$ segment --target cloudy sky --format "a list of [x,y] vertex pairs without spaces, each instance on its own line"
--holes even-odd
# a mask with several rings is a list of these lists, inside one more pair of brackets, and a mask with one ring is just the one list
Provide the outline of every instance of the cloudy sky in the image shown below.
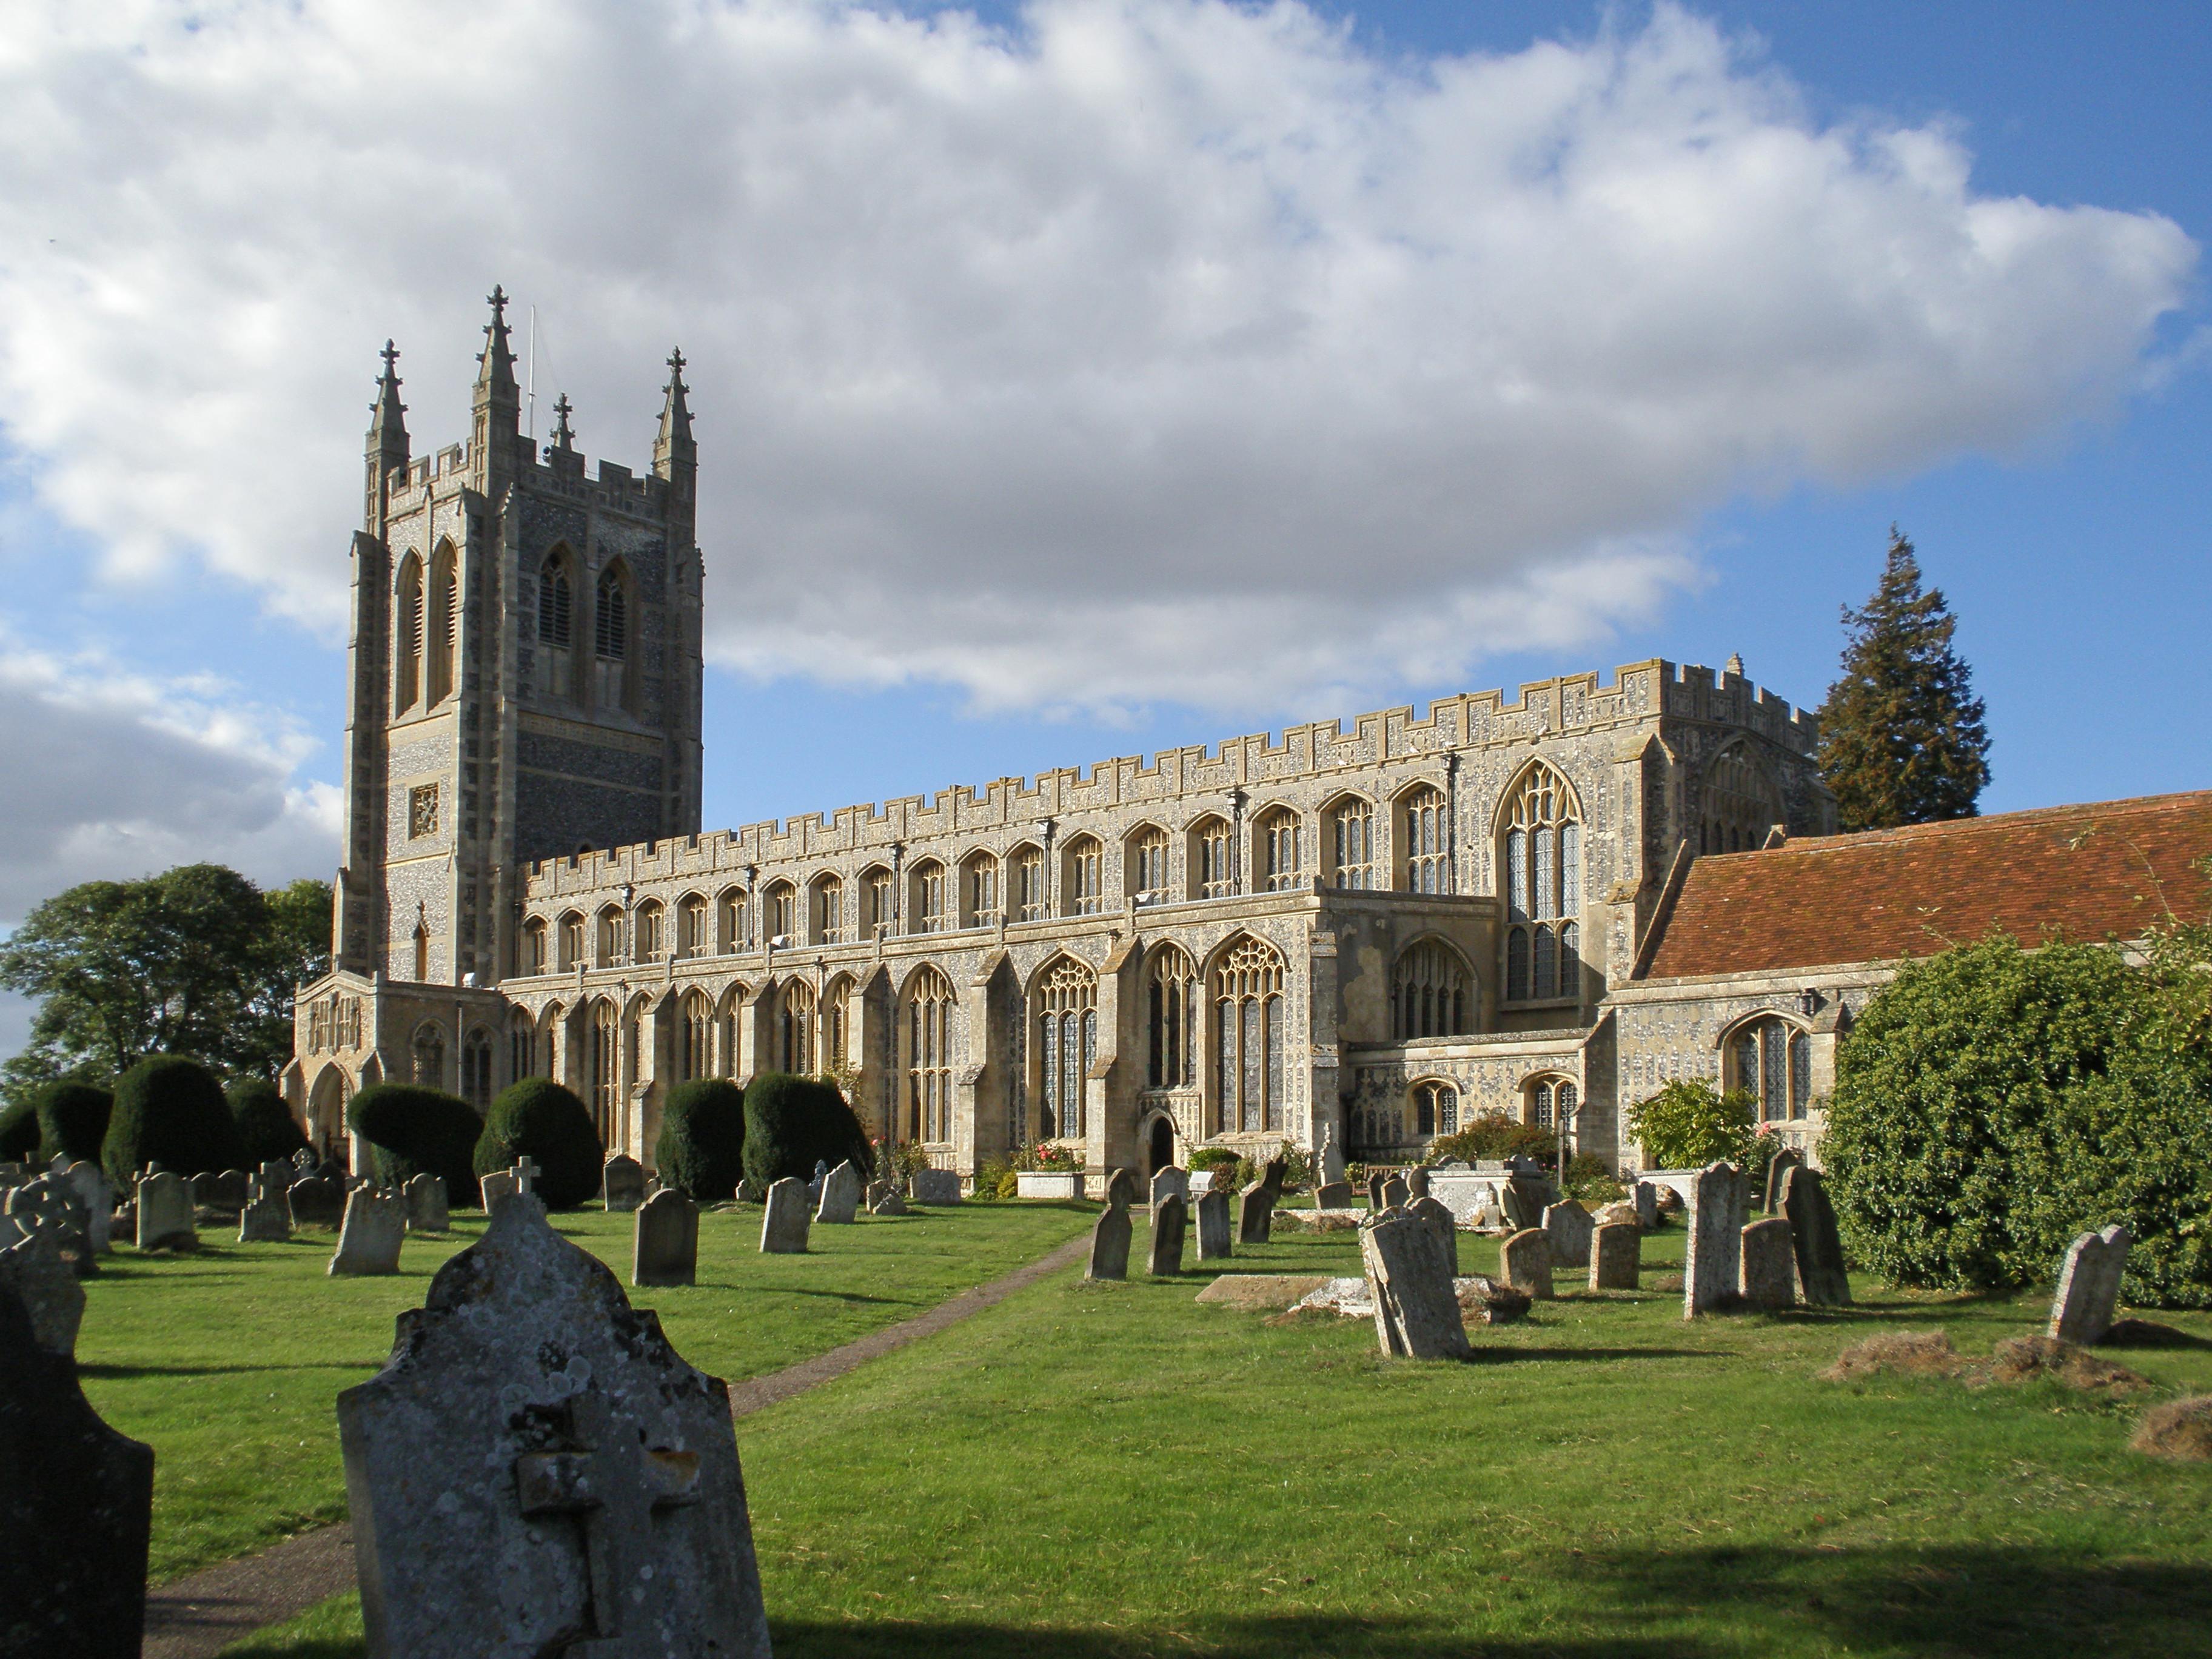
[[1762,684],[1817,703],[1834,665],[1837,605],[1870,586],[1888,521],[1902,521],[1957,605],[1999,737],[1993,807],[2202,785],[2208,368],[2202,269],[2212,15],[2201,6],[2135,7],[2121,25],[2077,6],[1422,4],[1231,6],[1182,0],[1062,0],[972,11],[737,0],[732,3],[18,3],[0,27],[0,927],[69,881],[216,857],[270,881],[334,861],[345,562],[376,346],[397,337],[417,453],[461,437],[485,294],[495,280],[535,313],[537,390],[571,395],[583,448],[642,468],[672,344],[688,354],[702,453],[710,657],[708,820],[776,816],[1655,654],[1712,662],[1740,649]]

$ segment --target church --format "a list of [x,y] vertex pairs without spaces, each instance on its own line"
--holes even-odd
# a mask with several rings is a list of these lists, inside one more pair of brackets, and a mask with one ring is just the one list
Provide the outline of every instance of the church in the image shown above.
[[1814,764],[1814,718],[1749,684],[1735,660],[1719,672],[1656,659],[1522,686],[1268,732],[718,832],[701,830],[702,591],[694,435],[677,353],[647,474],[577,451],[565,398],[543,452],[526,435],[502,294],[494,290],[466,442],[414,457],[389,344],[368,435],[362,530],[353,538],[343,836],[331,972],[300,994],[285,1093],[318,1145],[343,1146],[350,1095],[392,1079],[453,1091],[480,1109],[516,1079],[552,1076],[587,1102],[607,1146],[652,1164],[661,1101],[684,1080],[787,1070],[835,1078],[872,1133],[963,1176],[1020,1147],[1060,1146],[1094,1171],[1184,1162],[1199,1146],[1335,1145],[1353,1158],[1404,1161],[1480,1114],[1510,1114],[1618,1168],[1639,1165],[1626,1109],[1676,1077],[1747,1089],[1783,1139],[1814,1148],[1839,1036],[1899,960],[1990,929],[2138,939],[2161,903],[2203,905],[2212,795],[2195,793],[1844,836]]

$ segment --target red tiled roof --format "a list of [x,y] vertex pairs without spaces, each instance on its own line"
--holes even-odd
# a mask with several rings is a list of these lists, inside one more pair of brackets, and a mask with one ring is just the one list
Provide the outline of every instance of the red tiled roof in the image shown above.
[[1669,978],[1879,961],[1925,955],[2002,930],[2031,945],[2053,931],[2079,940],[2139,938],[2166,912],[2202,921],[2212,902],[2212,884],[2194,865],[2212,854],[2212,791],[2025,811],[1896,830],[1799,840],[1770,850],[1698,857],[1687,874],[1645,978]]

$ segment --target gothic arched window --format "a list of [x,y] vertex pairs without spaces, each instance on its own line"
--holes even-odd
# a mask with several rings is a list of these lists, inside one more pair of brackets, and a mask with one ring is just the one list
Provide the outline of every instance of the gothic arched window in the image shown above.
[[444,1040],[442,1031],[435,1024],[427,1023],[417,1028],[410,1045],[412,1079],[416,1086],[442,1090],[446,1085],[444,1069]]
[[414,706],[420,696],[424,641],[424,599],[422,569],[420,559],[411,552],[403,560],[398,577],[393,633],[394,652],[394,712],[400,714]]
[[523,932],[520,970],[525,976],[545,974],[552,965],[549,959],[550,943],[548,926],[544,918],[532,918],[526,923]]
[[1046,887],[1046,868],[1041,849],[1033,845],[1018,848],[1010,858],[1011,873],[1008,898],[1012,910],[1012,919],[1019,921],[1042,921],[1047,917],[1048,901]]
[[1771,829],[1784,817],[1770,782],[1753,757],[1747,742],[1739,739],[1723,750],[1707,767],[1699,827],[1700,852],[1721,853],[1757,849],[1763,845]]
[[662,907],[657,902],[649,901],[639,906],[635,919],[635,959],[641,963],[647,963],[658,960],[665,947]]
[[536,1074],[536,1026],[526,1011],[517,1009],[509,1020],[509,1082],[520,1081]]
[[815,1027],[817,998],[813,986],[803,979],[787,981],[778,1000],[777,1036],[781,1069],[798,1075],[811,1075],[816,1070]]
[[779,881],[770,887],[766,896],[766,928],[771,941],[778,948],[787,948],[797,941],[797,896],[795,889],[789,881]]
[[1216,898],[1232,895],[1236,890],[1231,860],[1233,842],[1229,821],[1216,815],[1200,819],[1190,830],[1188,861],[1192,896],[1199,898]]
[[1411,1092],[1413,1121],[1417,1134],[1425,1137],[1456,1134],[1459,1126],[1459,1097],[1457,1088],[1448,1083],[1432,1079],[1415,1083]]
[[962,866],[962,925],[968,927],[988,927],[995,925],[1001,918],[999,860],[988,852],[973,854]]
[[871,939],[895,931],[896,912],[892,877],[889,871],[878,866],[863,872],[860,878],[863,902],[862,918],[867,938]]
[[1362,797],[1344,798],[1331,808],[1327,816],[1328,878],[1334,887],[1363,890],[1376,886],[1374,866],[1373,805]]
[[608,905],[599,915],[596,964],[601,967],[620,965],[624,959],[623,921],[623,912],[618,906]]
[[1139,905],[1161,902],[1170,898],[1169,868],[1170,839],[1166,832],[1156,825],[1145,825],[1131,839],[1127,889]]
[[1542,1077],[1533,1081],[1527,1088],[1524,1121],[1538,1127],[1555,1130],[1563,1126],[1572,1133],[1578,1102],[1578,1087],[1575,1081],[1566,1078]]
[[564,699],[572,694],[571,659],[574,641],[574,595],[568,563],[559,551],[549,555],[540,566],[537,613],[540,683],[545,692]]
[[711,945],[708,902],[703,896],[692,893],[679,901],[678,944],[678,953],[684,958],[703,957],[710,952]]
[[1438,939],[1419,940],[1400,955],[1393,970],[1391,989],[1393,1039],[1400,1040],[1464,1034],[1471,1030],[1471,978],[1459,953]]
[[1276,1131],[1283,1127],[1285,1097],[1285,971],[1282,956],[1263,941],[1246,936],[1219,958],[1212,972],[1212,997],[1217,1024],[1216,1093],[1221,1133]]
[[910,872],[910,932],[923,934],[942,933],[947,928],[945,865],[933,858],[918,862]]
[[428,593],[429,611],[426,632],[426,704],[435,705],[455,691],[460,613],[457,558],[450,544],[441,544],[434,558]]
[[1067,845],[1065,854],[1066,892],[1066,913],[1070,915],[1099,915],[1103,908],[1103,849],[1097,837],[1085,835],[1074,837]]
[[1559,773],[1540,761],[1528,768],[1501,807],[1501,861],[1506,912],[1504,1000],[1510,1002],[1580,998],[1579,914],[1582,893],[1581,814],[1573,790]]
[[747,948],[745,894],[741,888],[725,889],[717,899],[717,949],[721,953],[733,953]]
[[1261,814],[1256,823],[1255,842],[1263,888],[1269,891],[1283,891],[1296,887],[1303,878],[1303,825],[1297,812],[1285,807],[1275,807]]
[[934,967],[925,966],[917,971],[907,989],[904,1042],[907,1063],[908,1136],[925,1143],[942,1143],[952,1138],[951,1063],[951,1024],[955,994],[950,980]]
[[1042,1113],[1039,1127],[1040,1139],[1076,1139],[1084,1135],[1085,1081],[1096,1058],[1097,1028],[1096,975],[1089,967],[1073,958],[1061,957],[1042,975],[1036,994]]
[[1755,1100],[1760,1121],[1788,1121],[1805,1118],[1809,1109],[1811,1091],[1810,1036],[1802,1029],[1778,1017],[1766,1016],[1740,1027],[1729,1041],[1729,1087],[1748,1093]]
[[711,1002],[703,992],[696,989],[685,994],[679,1015],[678,1080],[687,1082],[708,1077],[712,1072],[712,1043],[714,1021]]
[[585,922],[580,915],[571,911],[562,917],[559,924],[557,966],[560,971],[569,971],[583,963],[585,958]]
[[629,708],[633,703],[634,678],[629,672],[631,656],[631,601],[628,574],[619,563],[605,569],[598,579],[595,595],[593,647],[596,677],[596,702],[602,708]]
[[842,941],[844,935],[843,883],[834,874],[817,878],[812,887],[811,902],[812,942],[822,945],[833,945]]
[[1155,1089],[1182,1089],[1195,1086],[1197,1080],[1196,1056],[1202,1017],[1197,969],[1188,953],[1177,945],[1166,944],[1155,950],[1147,976],[1149,1051],[1147,1086]]
[[589,1036],[589,1049],[592,1112],[602,1144],[611,1146],[615,1142],[618,1126],[621,1047],[619,1013],[613,1001],[603,999],[593,1004]]
[[1407,792],[1399,801],[1398,816],[1403,890],[1425,894],[1442,894],[1449,891],[1449,814],[1445,795],[1433,786],[1421,785]]
[[852,986],[851,979],[842,975],[833,981],[821,1000],[819,1017],[820,1050],[823,1067],[826,1072],[842,1066],[849,1060],[848,1025]]
[[479,1027],[471,1029],[464,1040],[461,1052],[460,1094],[481,1114],[488,1109],[493,1097],[494,1040],[489,1031]]

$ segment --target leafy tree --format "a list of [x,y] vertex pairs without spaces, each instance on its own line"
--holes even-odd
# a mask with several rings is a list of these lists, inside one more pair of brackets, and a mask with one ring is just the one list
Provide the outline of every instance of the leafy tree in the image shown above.
[[251,881],[222,866],[194,864],[137,881],[82,883],[38,905],[0,950],[0,984],[39,1000],[28,1050],[6,1066],[8,1093],[21,1098],[32,1083],[65,1074],[104,1085],[151,1054],[190,1056],[227,1073],[273,1078],[292,1049],[292,988],[328,968],[331,896],[327,883],[301,880],[265,896]]
[[1723,1093],[1704,1079],[1677,1079],[1630,1109],[1626,1122],[1630,1134],[1640,1143],[1647,1164],[1658,1169],[1701,1169],[1718,1160],[1750,1167],[1758,1147],[1756,1103],[1748,1092],[1738,1090]]
[[1831,686],[1820,717],[1819,765],[1838,804],[1841,827],[1848,832],[1975,816],[1977,798],[1990,779],[1984,705],[1972,691],[1971,670],[1953,647],[1956,624],[1941,590],[1924,590],[1913,544],[1893,526],[1885,569],[1876,589],[1863,608],[1842,610],[1847,635],[1840,678]]

